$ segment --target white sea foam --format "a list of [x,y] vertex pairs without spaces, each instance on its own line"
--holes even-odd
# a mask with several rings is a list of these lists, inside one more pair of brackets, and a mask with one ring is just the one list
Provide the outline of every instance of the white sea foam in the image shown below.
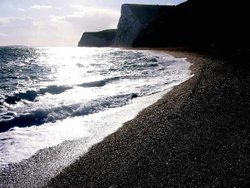
[[81,144],[72,145],[71,152],[64,155],[62,154],[58,163],[50,172],[58,172],[58,168],[61,168],[69,164],[80,155],[87,151],[90,147],[118,129],[125,122],[135,117],[137,113],[144,108],[157,101],[160,97],[174,86],[186,80],[190,77],[189,63],[184,59],[177,59],[162,52],[144,51],[113,49],[109,48],[99,49],[92,48],[72,49],[76,51],[68,51],[64,49],[55,49],[42,49],[42,55],[38,61],[36,58],[35,62],[39,62],[40,70],[42,65],[46,67],[46,71],[50,70],[48,75],[43,77],[42,81],[34,81],[33,88],[26,85],[18,89],[16,93],[7,92],[3,96],[0,124],[10,128],[0,132],[0,168],[6,167],[11,163],[17,163],[32,156],[40,150],[60,144],[68,140],[82,140]]

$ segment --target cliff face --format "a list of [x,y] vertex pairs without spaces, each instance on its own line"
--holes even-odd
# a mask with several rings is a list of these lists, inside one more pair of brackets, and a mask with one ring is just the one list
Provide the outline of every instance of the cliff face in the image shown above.
[[138,35],[142,30],[147,28],[150,23],[163,12],[168,12],[171,8],[172,10],[173,6],[143,5],[127,4],[123,4],[121,10],[121,16],[118,24],[116,38],[115,36],[114,45],[117,46],[132,46],[132,45],[134,41],[138,36]]
[[82,37],[78,44],[79,47],[83,46],[90,47],[102,47],[109,46],[111,45],[116,33],[116,30],[103,30],[105,31],[95,32],[87,32],[83,33]]
[[224,0],[189,0],[177,6],[140,5],[130,4],[122,4],[121,15],[116,33],[112,29],[112,34],[104,32],[92,33],[85,33],[79,43],[79,46],[109,46],[146,47],[168,47],[185,46],[194,47],[200,49],[212,49],[219,52],[224,51],[228,52],[229,51],[240,51],[237,49],[249,49],[250,38],[249,36],[250,30],[247,24],[248,24],[250,15],[249,7],[246,1],[240,0],[235,2]]
[[234,2],[223,0],[190,0],[177,6],[169,12],[165,12],[157,17],[154,21],[151,22],[147,28],[143,29],[135,40],[133,44],[134,47],[157,47],[180,46],[193,46],[199,48],[210,48],[222,50],[231,49],[248,48],[250,40],[249,35],[250,31],[247,26],[248,19],[250,15],[249,9],[246,1],[241,0]]

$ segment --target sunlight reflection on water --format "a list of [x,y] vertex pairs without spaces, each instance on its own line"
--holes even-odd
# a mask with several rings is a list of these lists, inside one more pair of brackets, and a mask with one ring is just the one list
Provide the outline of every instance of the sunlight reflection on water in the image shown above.
[[121,126],[123,122],[132,118],[142,109],[156,101],[161,96],[152,94],[160,92],[182,82],[190,77],[189,63],[184,59],[177,59],[163,53],[159,52],[135,50],[125,50],[117,48],[11,48],[4,50],[3,62],[0,77],[1,86],[0,95],[0,166],[14,162],[18,162],[31,156],[38,150],[57,145],[67,140],[73,140],[83,138],[91,140],[86,145],[90,146],[90,143],[95,143]]

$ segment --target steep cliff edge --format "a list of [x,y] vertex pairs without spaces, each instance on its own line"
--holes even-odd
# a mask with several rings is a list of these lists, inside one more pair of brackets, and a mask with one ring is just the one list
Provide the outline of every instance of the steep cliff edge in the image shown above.
[[250,38],[249,36],[250,30],[246,23],[250,16],[249,7],[246,1],[240,0],[236,3],[231,1],[222,0],[218,1],[214,0],[190,0],[177,6],[169,12],[165,12],[160,15],[143,30],[140,33],[133,43],[133,47],[158,47],[181,46],[193,46],[199,48],[212,48],[215,50],[227,50],[244,49],[249,48]]
[[80,41],[79,40],[78,46],[80,47],[84,46],[89,47],[102,47],[109,46],[111,45],[116,33],[116,30],[114,29],[110,29],[112,30],[105,30],[97,32],[87,32],[83,33],[83,34]]
[[149,5],[145,5],[127,4],[123,4],[121,8],[121,16],[118,24],[116,38],[115,36],[114,45],[117,46],[132,46],[133,42],[137,38],[139,33],[144,29],[148,27],[151,22],[164,12],[166,12],[170,11],[173,7],[174,6],[169,6]]
[[228,54],[232,52],[237,53],[242,50],[249,54],[250,37],[249,36],[250,30],[247,26],[248,20],[250,16],[249,8],[247,1],[239,0],[237,3],[229,1],[223,0],[218,1],[214,0],[189,0],[179,5],[175,6],[143,5],[129,4],[123,4],[121,8],[121,15],[116,32],[112,29],[112,34],[104,32],[105,31],[94,33],[84,33],[79,45],[80,46],[110,46],[143,47],[173,47],[186,46],[198,49],[214,51],[219,53],[224,52]]

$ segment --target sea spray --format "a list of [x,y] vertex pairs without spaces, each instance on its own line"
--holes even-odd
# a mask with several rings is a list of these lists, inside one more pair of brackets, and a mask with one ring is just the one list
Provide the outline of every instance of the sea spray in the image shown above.
[[[119,128],[124,122],[133,118],[141,110],[159,99],[163,92],[184,81],[190,77],[189,63],[184,59],[175,58],[163,52],[135,50],[127,50],[116,48],[23,48],[8,47],[0,49],[1,56],[0,63],[1,67],[0,84],[0,169],[11,163],[17,163],[29,158],[39,150],[48,148],[70,140],[84,140],[84,145],[82,150],[72,153],[70,159],[75,159],[86,151],[91,145],[96,143]],[[64,157],[60,165],[64,166],[73,161]]]

